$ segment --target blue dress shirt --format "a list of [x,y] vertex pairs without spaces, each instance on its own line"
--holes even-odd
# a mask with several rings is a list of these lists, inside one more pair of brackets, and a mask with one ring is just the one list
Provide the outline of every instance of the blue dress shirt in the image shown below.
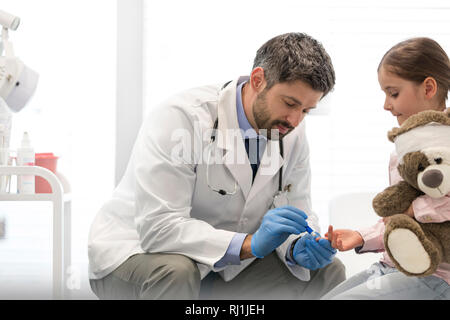
[[[244,140],[247,138],[254,139],[259,136],[259,158],[261,158],[267,144],[267,139],[265,136],[257,134],[250,124],[245,114],[242,101],[242,89],[246,81],[241,82],[243,83],[238,84],[236,92],[236,102],[238,122]],[[242,246],[247,234],[243,233],[236,233],[232,239],[223,258],[214,264],[217,269],[228,265],[240,265],[240,253]],[[297,264],[291,255],[289,247],[285,255],[287,263],[290,266]]]
[[[265,136],[257,134],[250,124],[245,114],[242,101],[242,88],[246,81],[241,82],[243,83],[238,84],[236,92],[236,102],[238,122],[244,140],[247,138],[254,139],[259,136],[259,158],[261,158],[267,144],[267,139]],[[240,265],[240,252],[244,241],[247,234],[243,233],[236,233],[232,239],[228,248],[225,254],[222,259],[217,262],[214,266],[218,268],[228,265]]]

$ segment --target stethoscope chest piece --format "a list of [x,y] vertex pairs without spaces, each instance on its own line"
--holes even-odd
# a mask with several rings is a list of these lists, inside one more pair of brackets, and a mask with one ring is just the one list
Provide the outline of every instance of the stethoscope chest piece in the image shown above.
[[273,199],[272,205],[271,207],[272,209],[289,205],[289,201],[287,195],[287,191],[278,191],[275,195]]

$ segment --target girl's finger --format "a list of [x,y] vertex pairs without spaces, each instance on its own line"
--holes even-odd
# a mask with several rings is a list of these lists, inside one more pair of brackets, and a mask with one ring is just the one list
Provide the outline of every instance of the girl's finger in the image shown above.
[[331,242],[333,241],[334,233],[333,235],[333,230],[332,226],[329,226],[328,231],[325,235],[326,239],[330,241]]
[[334,235],[333,240],[331,243],[333,248],[337,248],[337,243],[338,239],[337,235]]
[[328,230],[329,233],[332,233],[333,231],[333,226],[331,225],[329,225]]
[[342,242],[342,239],[339,239],[338,242],[338,246],[339,250],[343,251],[344,250]]
[[329,239],[330,239],[332,240],[334,235],[333,232],[333,228],[331,225],[328,227],[328,230],[327,234],[329,234]]

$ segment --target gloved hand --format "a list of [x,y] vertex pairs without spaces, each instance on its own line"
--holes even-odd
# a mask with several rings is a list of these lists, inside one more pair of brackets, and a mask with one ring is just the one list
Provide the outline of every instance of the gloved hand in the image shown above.
[[292,254],[294,259],[299,265],[311,270],[322,268],[331,263],[337,251],[331,247],[331,243],[326,239],[322,238],[317,242],[315,239],[319,236],[313,236],[310,234],[306,234],[299,239],[295,244]]
[[283,207],[275,208],[267,212],[263,219],[260,227],[252,237],[251,242],[251,250],[253,255],[259,258],[261,258],[269,254],[279,246],[292,234],[299,234],[306,231],[307,221],[306,223],[307,216],[303,211],[291,206],[285,206]]

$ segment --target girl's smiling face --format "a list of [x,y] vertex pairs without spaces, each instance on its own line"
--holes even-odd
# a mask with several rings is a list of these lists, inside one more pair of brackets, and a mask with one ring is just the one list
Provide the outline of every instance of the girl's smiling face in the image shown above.
[[378,73],[378,80],[381,88],[385,95],[384,109],[391,112],[396,118],[400,126],[407,118],[422,111],[429,110],[431,109],[425,98],[424,89],[422,85],[399,77],[382,66]]

